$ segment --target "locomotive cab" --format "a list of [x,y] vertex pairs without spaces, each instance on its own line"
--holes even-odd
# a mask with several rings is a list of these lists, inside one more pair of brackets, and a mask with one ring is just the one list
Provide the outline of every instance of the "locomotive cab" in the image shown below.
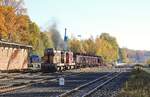
[[43,63],[41,65],[41,70],[44,72],[55,72],[57,69],[54,63],[55,63],[54,56],[55,56],[54,49],[52,48],[48,48],[47,50],[46,48],[44,54],[43,59]]

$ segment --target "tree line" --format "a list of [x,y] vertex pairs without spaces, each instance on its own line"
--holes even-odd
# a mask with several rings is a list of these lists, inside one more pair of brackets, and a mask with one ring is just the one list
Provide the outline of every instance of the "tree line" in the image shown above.
[[96,39],[91,38],[84,40],[79,40],[74,38],[69,40],[69,47],[71,51],[76,52],[91,54],[98,55],[98,56],[102,56],[103,58],[106,62],[116,62],[118,60],[119,52],[118,54],[119,48],[119,46],[117,42],[115,37],[111,36],[107,33],[102,33],[99,37],[98,35]]

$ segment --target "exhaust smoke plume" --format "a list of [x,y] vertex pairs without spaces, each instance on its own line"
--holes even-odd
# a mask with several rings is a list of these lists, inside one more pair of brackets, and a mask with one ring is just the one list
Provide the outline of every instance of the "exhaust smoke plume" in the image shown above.
[[50,28],[51,37],[54,44],[54,48],[56,49],[63,50],[64,48],[64,42],[58,30],[57,29],[57,24],[55,22]]

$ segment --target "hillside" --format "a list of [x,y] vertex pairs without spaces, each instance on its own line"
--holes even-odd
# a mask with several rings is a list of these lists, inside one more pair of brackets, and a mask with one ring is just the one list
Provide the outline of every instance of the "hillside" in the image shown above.
[[140,50],[136,50],[126,49],[127,57],[129,62],[133,62],[142,63],[146,62],[149,58],[150,60],[150,51]]

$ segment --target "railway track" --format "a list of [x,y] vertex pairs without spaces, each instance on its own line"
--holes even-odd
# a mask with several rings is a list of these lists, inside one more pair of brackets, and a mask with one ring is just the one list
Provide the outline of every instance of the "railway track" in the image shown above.
[[101,87],[102,87],[111,81],[115,78],[119,76],[121,73],[110,73],[112,74],[108,74],[100,77],[92,81],[77,87],[76,88],[66,92],[58,96],[61,97],[87,97]]
[[[28,84],[27,85],[18,86],[14,88],[14,87],[12,87],[11,88],[9,87],[7,89],[4,88],[3,91],[1,91],[1,93],[0,93],[0,97],[47,97],[49,95],[49,97],[56,97],[57,95],[59,95],[65,92],[68,91],[68,88],[70,88],[73,89],[73,87],[75,88],[77,86],[75,85],[72,87],[72,85],[71,85],[72,82],[71,83],[69,81],[70,85],[68,84],[66,87],[60,87],[60,86],[58,86],[58,78],[55,78],[50,80],[44,80],[36,83]],[[69,80],[70,80],[70,77],[71,77],[71,79],[74,78],[76,79],[76,77],[79,77],[80,76],[81,79],[81,76],[84,76],[85,77],[85,75],[83,73],[76,73],[76,74],[66,74],[64,77],[66,79],[67,76],[67,80],[69,76]],[[90,79],[88,78],[90,81],[92,78],[94,78],[95,80],[96,76],[95,77],[92,77],[92,75],[95,75],[95,74],[92,74]],[[83,79],[81,83],[80,82],[78,83],[79,86],[79,83],[81,84],[85,83]],[[53,83],[55,83],[56,87],[54,88],[53,86],[55,85]],[[55,95],[55,93],[56,93],[56,96],[51,96],[51,95]],[[104,75],[104,74],[100,74],[100,76]],[[97,74],[98,76],[99,74]],[[78,82],[79,80],[77,80]],[[48,84],[50,84],[50,86]],[[45,96],[46,94],[47,96]],[[46,84],[46,87],[45,87]],[[68,86],[69,85],[69,87]],[[70,86],[71,85],[71,87]],[[57,93],[59,93],[57,94]],[[106,74],[105,74],[106,75]],[[86,79],[87,79],[87,78]],[[72,81],[72,80],[71,80]],[[87,82],[87,81],[86,82]],[[74,82],[73,82],[74,83]],[[75,82],[76,83],[76,82]],[[45,88],[44,88],[45,87]],[[57,93],[56,93],[57,92]],[[44,96],[43,95],[44,95]]]
[[[65,73],[62,72],[61,74],[58,73],[52,74],[55,75],[54,78],[44,78],[39,80],[39,78],[37,81],[29,83],[24,83],[18,86],[10,87],[5,87],[0,89],[0,90],[4,90],[0,92],[0,97],[85,97],[89,95],[93,92],[100,88],[109,84],[109,82],[114,82],[113,79],[118,78],[120,70],[118,72],[118,69],[115,70],[115,69],[111,71],[111,70],[107,70],[106,72],[99,72],[99,69],[96,69],[98,70],[85,73],[87,72],[75,72],[75,74],[67,72]],[[59,83],[58,78],[62,76],[65,78],[65,85],[63,86],[59,86],[58,81]],[[46,74],[42,74],[42,76],[51,76],[47,74]],[[109,71],[111,72],[107,72],[107,71]],[[99,86],[100,85],[102,86]]]
[[[53,81],[56,80],[61,76],[65,77],[68,76],[73,76],[78,75],[81,73],[76,73],[74,74],[70,73],[69,75],[67,72],[67,75],[64,71],[64,74],[60,73],[57,73],[54,77],[50,78],[43,78],[39,79],[26,82],[13,84],[12,85],[4,86],[0,86],[0,94],[3,94],[13,91],[24,88],[31,86],[38,83],[45,83],[49,81]],[[11,81],[16,80],[14,78],[10,80],[8,81]]]
[[[7,75],[3,75],[6,77],[2,77],[0,80],[0,84],[1,82],[0,87],[0,93],[3,93],[11,91],[22,88],[26,87],[30,85],[31,85],[31,83],[35,82],[39,82],[43,80],[47,80],[45,79],[38,79],[30,81],[24,82],[23,81],[19,83],[15,83],[15,81],[20,81],[18,80],[25,78],[23,76],[27,75],[25,74],[18,73],[16,74],[10,74],[6,76]],[[35,77],[38,76],[37,74]],[[15,84],[12,84],[13,83]]]

